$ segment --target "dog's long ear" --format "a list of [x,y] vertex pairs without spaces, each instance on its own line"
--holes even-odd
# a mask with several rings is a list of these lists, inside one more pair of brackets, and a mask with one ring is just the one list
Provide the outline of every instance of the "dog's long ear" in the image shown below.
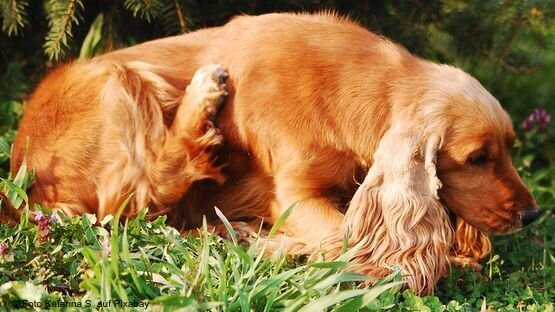
[[[379,272],[385,268],[400,267],[406,276],[409,287],[418,293],[430,293],[438,279],[443,275],[447,267],[447,257],[453,234],[447,211],[439,202],[438,193],[441,183],[436,174],[436,154],[442,143],[441,135],[424,131],[418,125],[410,126],[405,122],[395,122],[391,128],[385,133],[374,156],[374,161],[365,180],[356,193],[346,214],[345,225],[350,233],[350,245],[365,241],[364,245],[353,260],[373,268]],[[372,269],[368,269],[362,273],[372,275]]]

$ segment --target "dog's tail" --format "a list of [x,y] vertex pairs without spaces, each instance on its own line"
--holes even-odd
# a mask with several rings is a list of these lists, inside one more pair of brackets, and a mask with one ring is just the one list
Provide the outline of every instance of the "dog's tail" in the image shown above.
[[174,111],[178,105],[183,93],[168,83],[160,74],[163,69],[147,63],[134,61],[115,65],[111,74],[101,92],[100,99],[102,116],[101,120],[108,122],[104,127],[105,131],[101,136],[101,142],[115,142],[115,146],[106,148],[106,166],[101,175],[98,187],[99,206],[98,211],[99,219],[108,214],[114,215],[128,197],[133,196],[124,211],[124,215],[134,215],[149,204],[153,204],[150,211],[156,214],[156,203],[150,202],[154,200],[152,188],[153,184],[149,182],[149,166],[155,163],[156,152],[163,144],[166,134],[166,127],[168,112]]

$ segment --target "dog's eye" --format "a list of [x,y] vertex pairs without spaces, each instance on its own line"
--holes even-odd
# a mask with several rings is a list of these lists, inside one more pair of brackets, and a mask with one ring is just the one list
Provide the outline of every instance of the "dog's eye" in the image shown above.
[[487,155],[483,152],[479,152],[472,155],[468,158],[468,162],[473,165],[482,165],[486,163],[487,161]]

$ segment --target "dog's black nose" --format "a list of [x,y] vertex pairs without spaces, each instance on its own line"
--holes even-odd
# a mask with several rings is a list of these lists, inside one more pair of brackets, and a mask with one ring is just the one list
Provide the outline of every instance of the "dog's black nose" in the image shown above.
[[521,219],[522,221],[522,225],[525,226],[531,223],[537,219],[540,215],[540,211],[537,209],[532,209],[528,210],[520,212]]

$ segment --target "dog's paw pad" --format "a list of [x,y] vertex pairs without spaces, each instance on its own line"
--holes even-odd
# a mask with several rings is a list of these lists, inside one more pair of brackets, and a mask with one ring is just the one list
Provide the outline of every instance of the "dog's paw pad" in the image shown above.
[[206,119],[208,126],[213,126],[216,122],[217,118],[216,116],[226,99],[227,94],[225,82],[229,75],[225,69],[219,65],[215,64],[211,64],[202,67],[196,71],[189,85],[186,90],[186,101],[192,111],[196,111],[200,116],[198,117],[202,120]]
[[218,85],[223,85],[229,75],[225,69],[221,65],[217,64],[210,64],[202,67],[196,71],[191,81],[190,85],[193,86],[204,85],[212,83],[212,87],[216,89]]
[[228,72],[219,65],[211,64],[202,67],[196,71],[190,83],[186,89],[183,105],[179,109],[176,118],[181,126],[187,128],[194,128],[200,136],[215,126],[217,119],[217,114],[224,103],[227,95],[226,86],[225,82],[228,77]]

